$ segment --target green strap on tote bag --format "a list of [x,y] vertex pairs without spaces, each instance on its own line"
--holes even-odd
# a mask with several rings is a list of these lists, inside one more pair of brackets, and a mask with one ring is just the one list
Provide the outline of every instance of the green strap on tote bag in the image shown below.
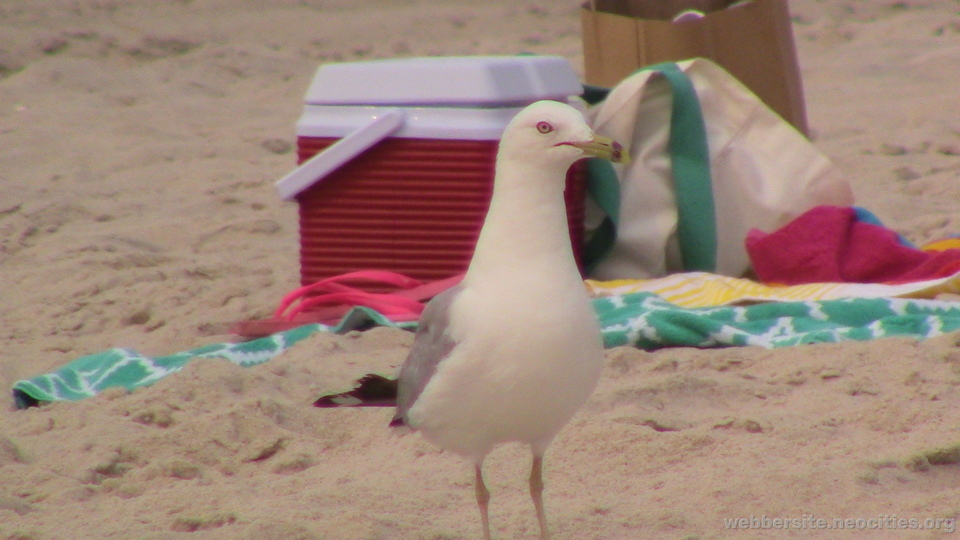
[[[716,269],[717,239],[716,222],[707,138],[700,102],[692,83],[685,73],[674,63],[662,63],[643,68],[639,71],[654,71],[661,74],[667,81],[673,93],[671,116],[671,128],[668,142],[678,210],[677,233],[684,270],[712,272]],[[619,223],[620,203],[619,182],[611,163],[592,158],[587,164],[588,180],[588,193],[607,215],[584,249],[584,261],[588,274],[612,247],[616,239],[616,229]]]

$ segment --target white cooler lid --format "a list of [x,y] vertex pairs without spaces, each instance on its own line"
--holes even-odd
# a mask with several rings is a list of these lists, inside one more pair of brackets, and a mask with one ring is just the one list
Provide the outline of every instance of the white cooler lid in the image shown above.
[[568,61],[562,56],[487,56],[410,58],[327,64],[319,68],[305,96],[307,105],[367,105],[428,107],[432,106],[495,107],[524,105],[542,99],[567,100],[570,96],[582,94],[582,86]]

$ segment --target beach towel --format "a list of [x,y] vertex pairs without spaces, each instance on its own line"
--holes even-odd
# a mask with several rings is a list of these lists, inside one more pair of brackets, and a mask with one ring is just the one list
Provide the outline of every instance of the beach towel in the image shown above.
[[75,401],[92,396],[108,388],[119,387],[131,390],[152,384],[169,375],[181,370],[193,359],[214,358],[224,359],[242,366],[262,364],[303,339],[320,331],[340,333],[378,326],[393,326],[401,328],[415,328],[416,322],[394,322],[370,308],[358,307],[351,310],[337,325],[309,324],[246,342],[213,344],[166,356],[150,357],[128,348],[115,348],[78,358],[54,372],[18,382],[12,387],[16,408],[26,408],[43,402],[62,401]]
[[746,248],[756,275],[763,283],[791,285],[824,282],[873,283],[906,283],[947,277],[960,273],[960,249],[924,250],[905,243],[899,235],[878,222],[862,219],[863,214],[853,207],[819,206],[807,211],[783,227],[769,233],[754,229],[749,232],[746,239]]
[[694,308],[681,308],[652,293],[636,293],[596,299],[595,306],[601,321],[605,343],[608,347],[631,346],[649,350],[678,346],[703,348],[741,346],[757,346],[775,348],[805,344],[868,340],[897,336],[924,339],[960,329],[960,303],[929,300],[871,298],[854,298],[818,301],[772,302],[741,306],[725,306]]
[[[960,329],[960,303],[908,299],[858,298],[816,301],[775,302],[742,306],[723,306],[687,308],[671,303],[652,292],[605,295],[594,300],[606,347],[631,346],[650,350],[675,346],[698,347],[723,347],[752,345],[771,348],[823,342],[858,341],[894,336],[903,336],[920,339],[932,337]],[[13,390],[16,405],[21,408],[53,401],[74,401],[93,396],[107,388],[120,387],[130,390],[149,385],[180,370],[190,361],[201,361],[205,358],[222,358],[246,366],[264,363],[298,342],[317,332],[342,332],[377,325],[413,329],[417,323],[396,323],[368,308],[358,307],[351,311],[338,326],[312,324],[248,342],[211,345],[164,357],[149,357],[128,349],[114,349],[80,358],[53,372],[15,383]],[[537,328],[523,328],[523,332],[536,332]]]
[[675,273],[661,278],[641,280],[586,281],[589,290],[595,297],[647,292],[655,294],[680,307],[692,308],[763,302],[785,302],[809,300],[832,300],[848,298],[899,298],[934,299],[943,294],[960,294],[960,272],[944,278],[899,284],[849,283],[812,283],[789,286],[773,286],[746,279],[701,272]]

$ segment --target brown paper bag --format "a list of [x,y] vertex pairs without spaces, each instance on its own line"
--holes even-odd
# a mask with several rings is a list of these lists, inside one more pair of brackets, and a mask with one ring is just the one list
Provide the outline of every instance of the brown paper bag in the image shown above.
[[[737,0],[588,0],[582,8],[583,41],[586,83],[594,85],[612,87],[642,66],[668,61],[679,61],[696,57],[708,58],[721,65],[749,88],[772,109],[804,134],[808,135],[806,113],[787,0],[754,0],[736,5]],[[675,23],[671,20],[685,9],[698,9],[706,14],[702,19]]]

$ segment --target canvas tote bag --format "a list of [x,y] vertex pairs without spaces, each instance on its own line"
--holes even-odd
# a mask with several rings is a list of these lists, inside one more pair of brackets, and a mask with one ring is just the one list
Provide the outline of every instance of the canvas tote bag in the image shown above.
[[771,232],[816,205],[853,205],[852,190],[826,156],[725,70],[707,59],[695,59],[676,63],[666,63],[642,69],[617,84],[602,101],[588,110],[589,121],[596,132],[628,145],[632,163],[617,169],[614,181],[600,171],[591,171],[597,181],[592,194],[606,215],[594,210],[588,218],[588,229],[594,229],[589,277],[596,279],[650,278],[683,271],[704,271],[737,277],[747,274],[751,265],[743,242],[751,227]]

